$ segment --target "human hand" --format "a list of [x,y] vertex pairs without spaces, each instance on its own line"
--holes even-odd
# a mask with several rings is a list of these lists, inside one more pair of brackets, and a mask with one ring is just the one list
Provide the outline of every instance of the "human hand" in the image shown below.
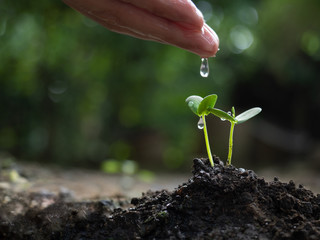
[[194,53],[202,57],[211,57],[215,55],[218,50],[219,40],[215,32],[204,22],[202,14],[196,7],[191,0],[62,0],[68,5],[112,31],[132,36],[137,38],[154,41],[179,47]]

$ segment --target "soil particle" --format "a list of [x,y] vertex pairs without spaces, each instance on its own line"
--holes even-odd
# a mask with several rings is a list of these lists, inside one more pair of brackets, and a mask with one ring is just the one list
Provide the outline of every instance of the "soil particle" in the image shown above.
[[139,198],[134,198],[129,201],[125,199],[108,199],[101,201],[93,201],[85,202],[73,201],[71,196],[43,194],[13,194],[6,191],[0,192],[0,239],[220,239],[320,239],[320,195],[315,195],[310,191],[292,181],[288,183],[283,183],[277,178],[270,182],[258,177],[253,171],[223,165],[219,159],[215,157],[215,168],[211,167],[207,159],[194,159],[193,177],[170,192],[165,190],[145,193]]

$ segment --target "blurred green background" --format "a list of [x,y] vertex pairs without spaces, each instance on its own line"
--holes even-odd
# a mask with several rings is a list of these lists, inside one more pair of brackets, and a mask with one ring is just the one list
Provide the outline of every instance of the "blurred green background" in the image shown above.
[[[63,165],[97,168],[107,159],[136,161],[145,168],[156,170],[189,170],[193,158],[206,156],[203,134],[196,126],[198,119],[187,107],[185,100],[189,95],[206,95],[216,93],[219,98],[216,106],[227,111],[234,105],[238,113],[249,108],[259,106],[264,110],[259,116],[236,128],[233,162],[237,167],[254,168],[272,166],[283,168],[290,166],[312,166],[320,169],[320,131],[318,122],[320,118],[320,6],[319,0],[219,1],[195,1],[196,5],[201,9],[207,22],[218,33],[220,40],[220,50],[216,58],[210,60],[210,74],[207,79],[199,76],[200,57],[174,47],[148,42],[111,32],[96,24],[59,1],[43,1],[37,2],[0,0],[0,152],[24,160]],[[227,150],[229,124],[208,116],[209,136],[213,152],[224,160],[227,156]]]

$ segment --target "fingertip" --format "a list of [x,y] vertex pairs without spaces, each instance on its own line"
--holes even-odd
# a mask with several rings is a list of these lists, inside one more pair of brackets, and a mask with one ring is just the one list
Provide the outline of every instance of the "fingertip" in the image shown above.
[[203,40],[202,51],[197,54],[201,56],[202,57],[215,57],[219,49],[219,38],[218,36],[213,29],[212,29],[206,24],[204,24],[202,31],[202,38]]

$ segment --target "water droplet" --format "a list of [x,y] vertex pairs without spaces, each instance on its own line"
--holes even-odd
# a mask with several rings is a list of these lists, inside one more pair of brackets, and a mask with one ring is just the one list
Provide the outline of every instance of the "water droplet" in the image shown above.
[[198,129],[203,129],[204,127],[204,122],[202,117],[200,117],[200,118],[197,125],[198,127]]
[[202,58],[201,61],[200,71],[200,75],[203,77],[208,77],[209,75],[209,67],[208,58]]
[[188,104],[189,107],[192,107],[194,104],[193,100],[192,102],[191,100]]
[[231,111],[228,111],[227,114],[231,116],[232,116],[232,115]]
[[221,121],[225,121],[227,119],[221,118],[220,117]]

